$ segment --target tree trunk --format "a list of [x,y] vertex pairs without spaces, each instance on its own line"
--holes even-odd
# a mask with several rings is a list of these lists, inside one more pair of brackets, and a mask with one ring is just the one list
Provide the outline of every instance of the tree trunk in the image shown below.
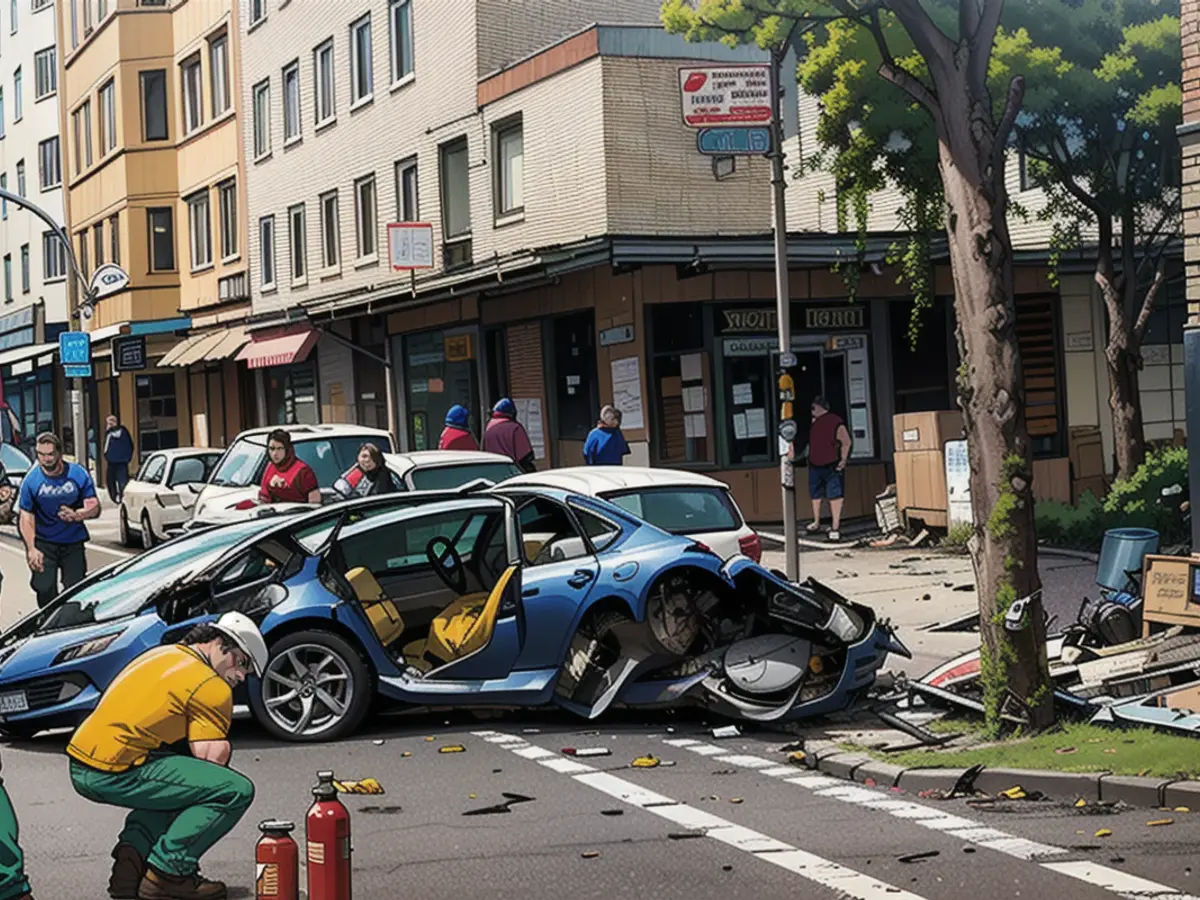
[[[941,111],[939,159],[947,205],[947,232],[954,285],[958,337],[963,364],[959,377],[959,403],[963,409],[968,439],[975,532],[971,547],[979,595],[984,696],[989,726],[998,727],[1002,713],[1017,715],[1038,730],[1053,724],[1054,713],[1045,648],[1045,632],[1035,536],[1031,449],[1025,421],[1024,395],[1016,329],[1011,242],[1006,222],[1007,207],[1002,154],[994,151],[996,132],[988,96],[971,96],[966,76],[936,85]],[[1005,615],[1022,598],[1030,598],[1015,631],[1005,626]]]

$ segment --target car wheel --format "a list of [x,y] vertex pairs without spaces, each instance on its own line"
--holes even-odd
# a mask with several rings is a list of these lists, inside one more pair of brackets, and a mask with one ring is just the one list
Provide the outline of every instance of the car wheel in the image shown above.
[[366,663],[354,646],[338,635],[321,631],[305,631],[288,635],[272,646],[266,671],[256,687],[249,691],[250,706],[257,721],[275,738],[295,742],[334,741],[354,731],[368,712],[374,692],[371,674]]
[[141,541],[143,549],[150,549],[158,544],[158,540],[153,531],[148,511],[144,510],[141,517]]
[[588,615],[578,628],[571,641],[561,667],[555,688],[556,695],[564,699],[577,701],[595,687],[594,681],[620,660],[622,653],[620,641],[613,629],[628,624],[633,620],[622,613],[611,610],[607,610]]
[[122,504],[119,508],[119,541],[122,546],[133,548],[135,543],[129,529],[128,515],[125,506]]

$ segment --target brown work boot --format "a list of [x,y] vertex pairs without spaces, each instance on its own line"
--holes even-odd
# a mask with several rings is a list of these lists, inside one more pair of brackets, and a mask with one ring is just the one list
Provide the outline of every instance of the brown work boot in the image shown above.
[[197,873],[184,876],[176,876],[161,872],[152,866],[148,866],[137,893],[137,900],[227,900],[227,890],[225,884],[203,878]]
[[113,849],[112,856],[114,860],[109,885],[109,896],[115,900],[136,900],[140,883],[146,870],[146,864],[140,853],[131,844],[121,843]]

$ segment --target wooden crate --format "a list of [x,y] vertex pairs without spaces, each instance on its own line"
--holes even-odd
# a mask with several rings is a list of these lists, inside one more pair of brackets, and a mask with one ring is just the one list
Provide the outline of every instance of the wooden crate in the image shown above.
[[895,453],[894,462],[896,469],[896,488],[898,507],[902,513],[908,514],[909,510],[921,509],[926,512],[941,513],[943,518],[947,515],[949,506],[946,480],[944,453],[940,450],[921,450]]
[[963,429],[963,417],[961,411],[932,411],[926,412],[900,414],[893,416],[894,440],[896,453],[914,451],[941,451],[947,441],[961,439]]

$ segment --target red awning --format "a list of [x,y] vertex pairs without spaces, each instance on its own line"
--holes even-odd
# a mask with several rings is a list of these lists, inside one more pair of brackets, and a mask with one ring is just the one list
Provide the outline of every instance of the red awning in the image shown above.
[[307,329],[294,333],[252,341],[239,352],[236,359],[245,362],[248,368],[252,369],[291,364],[305,360],[319,339],[320,333],[314,329]]

